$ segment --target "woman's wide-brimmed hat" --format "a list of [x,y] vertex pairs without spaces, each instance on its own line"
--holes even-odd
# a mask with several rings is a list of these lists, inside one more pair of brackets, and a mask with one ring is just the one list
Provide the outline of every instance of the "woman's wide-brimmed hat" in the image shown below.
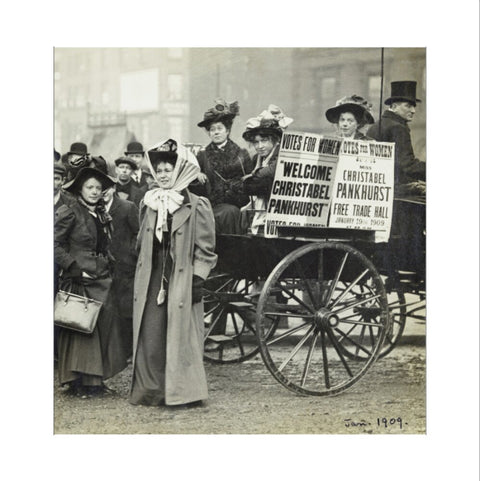
[[203,127],[208,129],[211,124],[215,122],[225,121],[229,123],[233,121],[234,117],[239,114],[239,106],[237,101],[229,103],[222,99],[220,98],[214,100],[214,106],[206,111],[204,115],[204,119],[196,125]]
[[127,150],[123,153],[126,155],[135,154],[144,154],[145,152],[142,144],[138,142],[134,141],[130,142],[127,146]]
[[242,135],[243,138],[248,141],[253,141],[256,135],[263,135],[261,136],[273,135],[281,137],[285,129],[293,122],[293,118],[286,117],[280,107],[270,104],[267,109],[263,111],[257,116],[249,119],[246,124],[246,130]]
[[88,155],[88,150],[86,144],[80,142],[76,142],[72,144],[71,145],[70,149],[67,153],[67,155],[74,154],[85,156]]
[[406,101],[416,105],[417,102],[421,102],[421,100],[416,98],[416,81],[395,81],[391,83],[391,96],[384,101],[385,105],[390,105],[396,101]]
[[347,112],[353,113],[360,127],[366,124],[374,124],[374,119],[370,111],[372,107],[372,104],[362,97],[355,94],[352,95],[344,97],[336,102],[336,105],[325,112],[326,117],[329,122],[336,124],[339,120],[340,114]]
[[111,187],[116,184],[116,180],[110,176],[95,168],[89,167],[85,167],[80,169],[74,179],[64,185],[64,189],[70,192],[75,193],[79,191],[86,179],[93,177],[100,181],[102,185],[102,190],[106,190],[107,188]]
[[116,166],[119,166],[121,164],[126,164],[130,166],[133,170],[136,170],[137,168],[136,162],[132,159],[128,157],[124,156],[117,158],[114,162]]

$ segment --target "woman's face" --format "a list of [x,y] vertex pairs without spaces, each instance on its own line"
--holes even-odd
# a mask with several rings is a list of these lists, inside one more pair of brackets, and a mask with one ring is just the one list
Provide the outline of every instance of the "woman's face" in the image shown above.
[[172,176],[174,168],[172,164],[165,162],[159,162],[156,168],[157,180],[160,187],[166,189],[171,187]]
[[86,180],[83,184],[81,190],[81,196],[87,201],[93,204],[98,202],[102,196],[102,185],[100,181],[93,177]]
[[257,154],[261,156],[267,156],[272,150],[276,144],[276,143],[272,138],[268,137],[263,137],[260,135],[256,135],[253,140],[252,144],[255,149]]
[[213,143],[218,145],[224,143],[227,139],[229,135],[230,131],[226,128],[224,124],[220,122],[213,122],[210,126],[208,133]]
[[341,137],[351,137],[356,131],[358,127],[358,123],[355,117],[352,113],[348,112],[340,113],[338,124],[338,130]]

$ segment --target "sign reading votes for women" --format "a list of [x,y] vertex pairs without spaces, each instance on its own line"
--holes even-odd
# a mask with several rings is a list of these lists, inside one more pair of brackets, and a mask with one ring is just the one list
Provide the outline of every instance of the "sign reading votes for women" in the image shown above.
[[267,207],[265,237],[277,237],[277,226],[328,227],[371,230],[376,231],[375,240],[380,241],[388,240],[391,222],[393,195],[394,167],[394,144],[350,139],[333,138],[317,134],[294,132],[284,132],[282,139],[271,196]]
[[394,166],[394,143],[390,143],[344,139],[339,154],[337,170],[333,187],[332,200],[328,227],[374,230],[376,242],[388,241],[391,224],[393,204]]

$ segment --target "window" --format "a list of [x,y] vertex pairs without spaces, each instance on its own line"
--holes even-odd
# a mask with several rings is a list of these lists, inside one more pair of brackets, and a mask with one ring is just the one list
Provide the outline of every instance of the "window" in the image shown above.
[[321,80],[320,93],[322,100],[329,100],[335,97],[336,85],[336,79],[333,77],[326,77],[322,79]]
[[374,105],[378,103],[378,99],[380,98],[381,90],[381,76],[375,75],[370,75],[368,78],[368,100]]
[[175,117],[171,117],[167,119],[168,127],[169,137],[175,139],[181,139],[182,137],[182,133],[183,123],[181,118]]
[[169,74],[167,78],[167,92],[168,100],[181,100],[183,95],[183,76],[180,74]]
[[182,58],[183,53],[183,49],[181,48],[168,48],[168,57],[172,59],[178,59]]

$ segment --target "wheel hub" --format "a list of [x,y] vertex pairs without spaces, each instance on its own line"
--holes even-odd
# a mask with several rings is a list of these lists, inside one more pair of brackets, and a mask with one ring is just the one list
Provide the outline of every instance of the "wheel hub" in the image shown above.
[[338,316],[334,313],[325,307],[321,307],[315,314],[314,320],[318,328],[319,327],[334,327],[338,325],[340,320]]

